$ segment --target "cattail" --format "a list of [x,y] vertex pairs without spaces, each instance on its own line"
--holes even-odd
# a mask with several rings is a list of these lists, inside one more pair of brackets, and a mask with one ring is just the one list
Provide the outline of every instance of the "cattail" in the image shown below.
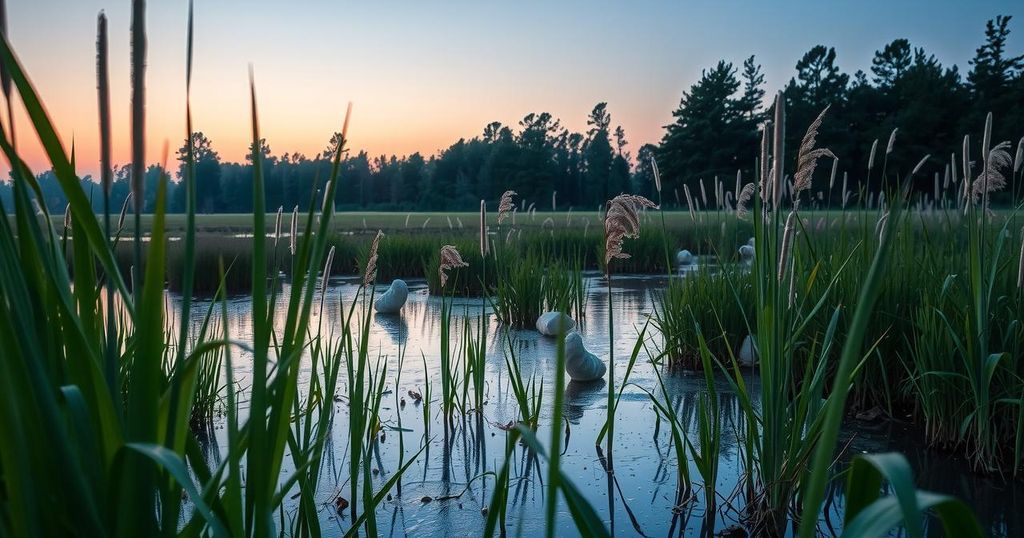
[[944,177],[943,182],[943,191],[949,188],[951,183],[950,168],[949,164],[946,164],[944,168],[943,177]]
[[1022,227],[1021,232],[1021,246],[1019,259],[1018,278],[1017,283],[1018,289],[1024,291],[1024,227]]
[[842,209],[845,209],[848,200],[851,194],[847,187],[848,181],[848,174],[844,171],[842,188],[843,194],[842,205]]
[[557,191],[553,189],[552,196],[552,212],[556,211],[557,203],[556,204]]
[[1013,173],[1015,174],[1019,172],[1024,161],[1024,137],[1022,137],[1017,144],[1013,168]]
[[370,285],[376,280],[377,269],[378,251],[380,239],[384,237],[384,233],[379,229],[371,244],[369,255],[364,273],[363,284],[365,287]]
[[832,166],[830,174],[829,186],[829,190],[830,194],[834,186],[834,185],[837,174],[838,158],[833,158],[832,162]]
[[[98,106],[100,129],[100,148],[101,184],[105,195],[109,196],[112,184],[111,155],[111,130],[109,77],[108,58],[107,23],[106,15],[101,11],[98,16],[97,27],[97,76]],[[10,79],[4,76],[5,94],[10,83]],[[109,227],[109,221],[106,225]],[[105,218],[109,219],[109,215]]]
[[784,146],[785,101],[781,91],[776,95],[775,106],[775,116],[773,141],[774,145],[773,150],[773,176],[772,180],[773,208],[778,209],[781,201],[782,189]]
[[939,175],[937,171],[934,175],[934,185],[933,192],[934,190],[933,197],[934,201],[938,201],[940,194],[940,184]]
[[276,252],[281,233],[281,229],[283,212],[283,206],[279,206],[279,208],[277,211],[275,222],[274,241],[274,248],[275,252]]
[[294,256],[296,252],[298,229],[298,204],[293,209],[290,224],[289,249],[290,254]]
[[332,244],[327,256],[322,274],[321,287],[320,293],[322,299],[325,295],[327,286],[332,266],[335,253],[335,246]]
[[431,219],[430,217],[427,217],[421,226],[421,229],[426,229],[426,228],[429,223]]
[[[662,186],[661,182],[659,169],[655,158],[652,156],[650,159],[656,191],[660,194],[662,190]],[[1021,140],[1024,141],[1024,139]]]
[[912,176],[917,174],[923,166],[930,158],[930,154],[926,154],[917,164],[913,169],[911,175]]
[[893,152],[896,135],[898,131],[898,128],[894,128],[890,135],[888,143],[886,149],[886,154],[887,156]]
[[481,258],[486,257],[489,249],[488,245],[487,236],[486,213],[486,205],[484,200],[481,200],[480,205],[480,228],[479,237]]
[[723,201],[722,196],[722,185],[717,176],[715,176],[713,186],[714,184],[714,194],[717,208],[721,209]]
[[769,155],[769,129],[772,123],[769,121],[763,124],[761,128],[762,133],[761,142],[758,182],[762,200],[766,198],[766,189],[769,183],[768,165]]
[[464,262],[456,247],[449,245],[444,245],[440,251],[440,261],[439,270],[440,282],[442,289],[446,285],[448,278],[448,271],[455,268],[462,267],[468,267],[468,263]]
[[126,218],[129,205],[133,196],[131,192],[129,192],[126,197],[124,201],[119,215],[118,222],[117,232],[119,233],[123,229],[124,223]]
[[699,182],[701,194],[702,205],[705,207],[708,205],[706,191],[704,182],[703,178],[700,178]]
[[782,242],[782,247],[779,260],[778,271],[778,278],[780,283],[782,282],[787,270],[792,247],[793,237],[795,230],[795,223],[796,215],[795,211],[790,211],[787,217],[785,224]]
[[134,195],[136,215],[141,214],[143,200],[145,151],[145,63],[147,43],[145,33],[145,0],[133,0],[131,18],[131,123],[132,130],[131,145],[132,162],[131,167],[132,191]]
[[880,242],[885,232],[890,212],[886,211],[876,223],[875,229],[875,233]]
[[797,170],[794,176],[792,186],[792,195],[794,207],[798,206],[800,192],[810,188],[811,182],[818,158],[825,156],[835,159],[835,155],[828,148],[815,148],[816,138],[824,116],[830,107],[826,106],[808,128],[799,148]]
[[501,224],[515,208],[512,197],[517,194],[515,191],[509,190],[503,193],[500,198],[498,210],[498,224]]
[[741,171],[737,170],[735,185],[734,190],[736,200],[738,201],[742,188],[742,178]]
[[642,208],[657,208],[656,204],[645,197],[636,195],[621,194],[609,201],[607,213],[605,217],[605,255],[606,273],[610,274],[610,264],[612,260],[617,258],[622,259],[629,258],[629,254],[622,252],[623,239],[639,237],[640,225],[638,210]]
[[688,185],[684,184],[684,193],[686,198],[687,204],[688,209],[692,220],[696,222],[696,218],[693,201]]
[[747,205],[750,201],[754,193],[755,186],[754,183],[747,183],[741,190],[736,201],[736,210],[737,216],[741,218],[746,216],[749,212]]
[[874,167],[876,152],[877,152],[878,138],[873,141],[869,155],[868,168],[869,173]]
[[987,162],[989,158],[990,147],[991,143],[991,135],[993,119],[993,114],[989,111],[986,116],[985,124],[983,133],[982,150],[982,159]]
[[408,228],[409,224],[409,220],[411,216],[411,213],[407,213],[404,226],[406,228]]
[[677,202],[677,206],[681,205],[681,202],[678,189],[676,188],[673,189],[675,198]]

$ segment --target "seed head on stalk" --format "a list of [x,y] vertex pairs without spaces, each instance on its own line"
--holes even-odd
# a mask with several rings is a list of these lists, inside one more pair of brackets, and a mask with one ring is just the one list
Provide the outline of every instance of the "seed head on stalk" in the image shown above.
[[449,245],[443,245],[440,251],[440,259],[439,274],[442,289],[446,284],[448,279],[447,271],[460,267],[468,267],[469,264],[464,261],[455,246]]
[[371,244],[369,255],[364,273],[363,282],[363,286],[369,286],[375,281],[377,273],[377,269],[378,251],[380,239],[384,237],[384,233],[379,229]]
[[499,225],[516,209],[512,198],[518,193],[512,190],[507,190],[500,196],[498,211],[498,223]]
[[610,262],[616,258],[625,259],[631,256],[622,250],[623,239],[639,237],[640,228],[639,213],[640,208],[657,208],[656,204],[645,197],[636,195],[621,194],[609,202],[605,218],[605,258],[606,272],[610,272]]

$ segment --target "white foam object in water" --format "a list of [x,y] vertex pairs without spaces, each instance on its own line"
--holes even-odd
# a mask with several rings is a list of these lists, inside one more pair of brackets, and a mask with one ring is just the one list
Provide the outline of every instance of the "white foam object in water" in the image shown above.
[[748,244],[745,244],[740,247],[738,251],[740,255],[742,261],[746,262],[750,262],[753,260],[755,253],[754,247]]
[[[575,326],[574,320],[564,313],[558,312],[545,312],[536,320],[536,328],[542,335],[549,336],[556,336],[560,331],[565,332],[571,331]],[[565,325],[560,327],[560,323]]]
[[753,366],[756,362],[756,353],[754,349],[752,337],[748,334],[743,340],[737,359],[741,366]]
[[566,336],[565,347],[565,368],[571,379],[577,381],[589,381],[599,379],[605,375],[606,367],[602,360],[586,349],[579,333],[571,332]]
[[696,263],[696,257],[688,250],[684,249],[679,251],[676,256],[677,265],[680,267],[688,266]]
[[407,285],[402,279],[395,279],[387,290],[375,300],[374,307],[377,312],[383,314],[394,314],[399,312],[406,302],[409,293]]

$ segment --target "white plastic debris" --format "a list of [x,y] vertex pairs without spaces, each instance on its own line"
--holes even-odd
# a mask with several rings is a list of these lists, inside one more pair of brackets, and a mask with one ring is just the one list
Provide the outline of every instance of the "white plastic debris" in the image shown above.
[[579,333],[571,332],[566,336],[565,347],[565,368],[571,379],[577,381],[589,381],[599,379],[605,375],[606,367],[602,360],[586,349]]
[[406,302],[409,293],[407,285],[402,279],[395,279],[387,290],[377,298],[374,304],[375,309],[378,313],[385,314],[394,314],[399,312]]
[[556,336],[560,331],[565,332],[571,331],[575,328],[575,324],[574,320],[564,313],[558,312],[545,312],[537,319],[536,326],[537,330],[543,335],[548,336]]

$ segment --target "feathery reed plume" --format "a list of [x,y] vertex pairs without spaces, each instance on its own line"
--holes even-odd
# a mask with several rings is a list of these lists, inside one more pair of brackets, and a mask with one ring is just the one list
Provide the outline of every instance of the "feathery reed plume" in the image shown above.
[[283,214],[283,206],[279,206],[279,208],[277,211],[275,222],[274,241],[274,247],[275,253],[277,250],[277,246],[280,238]]
[[886,150],[886,155],[891,154],[894,148],[895,139],[898,131],[898,127],[894,128],[890,135],[887,145]]
[[325,296],[326,290],[332,267],[336,247],[332,245],[326,258],[322,274],[320,295],[321,293],[321,302],[323,302],[323,297]]
[[796,215],[795,211],[790,211],[785,222],[782,244],[778,268],[778,277],[780,283],[784,282],[784,278],[788,267],[793,241],[793,235],[795,231],[795,223]]
[[1013,168],[1013,173],[1015,174],[1019,172],[1024,161],[1024,137],[1022,137],[1017,144]]
[[293,209],[290,224],[289,253],[294,256],[296,251],[298,218],[298,204]]
[[755,186],[754,183],[747,183],[743,187],[738,196],[736,202],[736,211],[738,218],[745,218],[749,213],[747,205],[750,201],[754,193]]
[[830,107],[826,106],[808,128],[799,148],[797,170],[794,176],[792,186],[792,197],[795,208],[799,205],[799,192],[810,188],[812,176],[817,164],[818,158],[825,156],[835,159],[835,155],[828,148],[815,148],[816,137],[825,115]]
[[498,211],[498,225],[502,224],[503,222],[515,208],[513,198],[517,193],[512,190],[507,190],[500,196]]
[[[662,190],[662,185],[660,176],[660,172],[655,158],[652,156],[650,159],[650,164],[651,164],[656,191],[660,194]],[[1024,139],[1021,140],[1024,142]],[[1019,154],[1019,148],[1018,151]]]
[[875,159],[877,150],[878,140],[879,139],[875,139],[872,144],[869,155],[868,168],[869,173],[874,167]]
[[975,179],[972,186],[972,202],[977,204],[982,196],[985,200],[987,205],[988,194],[1001,190],[1006,187],[1007,181],[1000,169],[1008,169],[1013,163],[1009,153],[1010,143],[1005,141],[990,149],[982,171]]
[[772,184],[773,208],[777,209],[781,201],[782,191],[784,140],[785,104],[783,93],[778,91],[775,101],[775,114],[773,144],[773,162],[772,169],[773,173]]
[[[930,159],[930,154],[926,154],[917,164],[913,169],[910,176],[916,175],[927,161]],[[937,185],[937,178],[936,183]],[[937,186],[936,189],[937,191]]]
[[691,220],[696,221],[696,217],[695,212],[693,200],[689,189],[688,185],[684,184],[684,193],[686,198],[688,210],[691,217]]
[[379,242],[386,235],[379,229],[371,244],[369,255],[364,273],[363,282],[364,287],[372,285],[376,278],[377,274],[377,266]]
[[605,217],[605,258],[606,274],[610,274],[610,262],[614,259],[618,258],[622,259],[629,258],[629,254],[622,252],[622,241],[627,238],[639,238],[640,224],[638,211],[642,208],[657,208],[656,204],[645,197],[636,195],[620,194],[608,202],[608,210]]
[[480,213],[479,217],[480,221],[480,229],[479,233],[480,251],[482,258],[487,256],[489,249],[487,238],[486,211],[486,205],[484,200],[481,200],[480,205]]
[[442,289],[446,285],[448,278],[448,271],[454,268],[463,267],[468,267],[469,264],[464,261],[455,246],[449,245],[443,245],[440,251],[440,261],[439,270],[440,282]]

